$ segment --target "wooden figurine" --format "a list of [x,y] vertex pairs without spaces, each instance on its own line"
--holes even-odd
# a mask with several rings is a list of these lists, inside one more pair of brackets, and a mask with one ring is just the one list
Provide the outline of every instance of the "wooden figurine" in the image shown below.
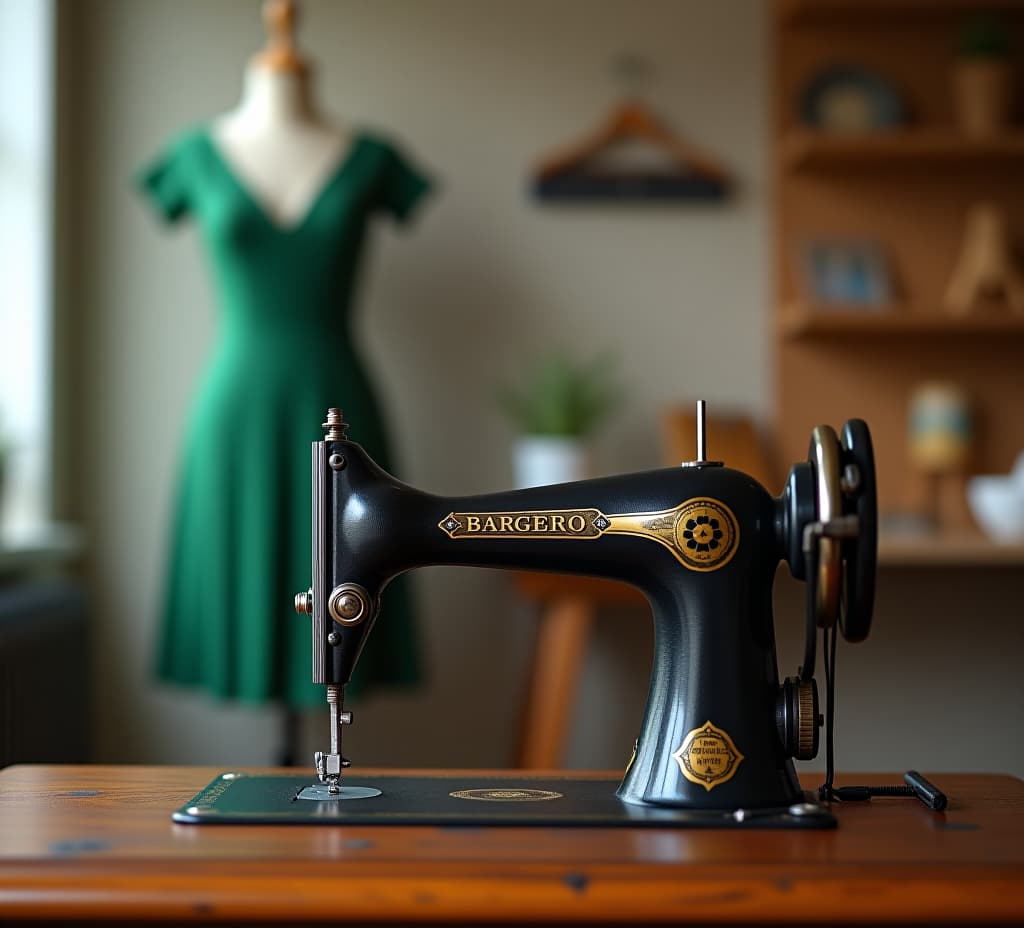
[[1003,297],[1015,313],[1024,313],[1024,277],[1015,266],[1011,250],[1007,218],[1004,211],[991,202],[982,202],[973,206],[968,213],[965,231],[959,257],[945,295],[945,305],[950,312],[957,315],[966,315],[978,301],[984,298]]

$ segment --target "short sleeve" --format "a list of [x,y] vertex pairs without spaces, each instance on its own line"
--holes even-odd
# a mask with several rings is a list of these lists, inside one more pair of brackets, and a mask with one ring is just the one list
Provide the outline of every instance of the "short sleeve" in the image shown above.
[[417,205],[432,188],[433,184],[431,180],[417,169],[395,148],[389,145],[385,149],[379,192],[379,202],[382,207],[399,221],[404,223],[411,217]]
[[168,146],[149,163],[143,166],[135,176],[136,187],[147,196],[165,222],[173,223],[188,213],[190,208],[190,191],[187,172],[187,161],[184,156],[184,145],[180,142]]

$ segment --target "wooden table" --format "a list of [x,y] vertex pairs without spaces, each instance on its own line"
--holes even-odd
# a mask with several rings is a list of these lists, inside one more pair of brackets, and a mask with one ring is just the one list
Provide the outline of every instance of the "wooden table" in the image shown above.
[[[222,770],[202,767],[13,766],[0,772],[0,920],[206,920],[296,923],[320,919],[344,924],[434,922],[621,922],[811,923],[820,922],[1024,922],[1024,781],[997,775],[934,775],[933,780],[950,795],[950,810],[939,815],[913,800],[882,800],[838,806],[839,828],[833,831],[685,831],[681,830],[177,825],[169,815]],[[857,776],[856,782],[896,782],[896,777]]]

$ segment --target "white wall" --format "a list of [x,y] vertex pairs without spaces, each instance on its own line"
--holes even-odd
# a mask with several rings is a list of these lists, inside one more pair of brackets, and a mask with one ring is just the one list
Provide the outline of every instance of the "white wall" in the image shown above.
[[[703,395],[716,408],[741,405],[763,418],[770,413],[767,147],[767,5],[757,0],[565,0],[498,3],[475,0],[307,1],[301,43],[318,63],[318,94],[339,119],[391,130],[440,178],[443,187],[408,234],[378,228],[363,284],[360,336],[391,411],[408,479],[426,489],[457,494],[508,485],[510,430],[495,412],[490,388],[549,342],[573,342],[584,352],[618,347],[629,401],[597,450],[602,471],[657,464],[656,414],[664,404]],[[130,188],[131,173],[171,134],[234,105],[246,59],[262,42],[257,0],[66,0],[61,4],[63,64],[62,328],[68,372],[64,393],[76,448],[68,489],[93,539],[89,571],[95,598],[99,758],[114,761],[260,763],[275,756],[276,713],[213,705],[201,697],[157,690],[149,675],[173,466],[190,391],[214,340],[216,311],[194,228],[162,232]],[[1006,736],[1024,696],[1012,659],[1023,643],[1021,625],[1004,616],[986,639],[969,629],[978,598],[958,575],[899,575],[883,573],[877,635],[845,653],[840,763],[855,768],[1024,769],[1023,749]],[[375,697],[358,707],[350,751],[357,762],[421,765],[502,765],[511,757],[532,622],[501,574],[434,568],[417,575],[431,683],[415,695]],[[656,71],[648,96],[674,125],[723,159],[737,178],[737,195],[726,207],[540,207],[523,193],[530,161],[597,122],[618,96],[609,63],[624,49],[648,55]],[[570,762],[613,767],[624,761],[643,707],[650,642],[648,617],[605,616],[594,638]],[[786,672],[796,670],[801,602],[793,591],[780,595]],[[997,609],[1018,579],[971,574],[989,609]],[[307,735],[321,744],[327,724],[317,717]],[[955,738],[943,737],[945,718],[957,726]]]
[[[764,22],[760,2],[481,3],[470,0],[421,2],[306,2],[300,42],[318,64],[317,91],[325,107],[347,123],[378,126],[397,134],[442,184],[409,235],[379,228],[363,288],[361,337],[391,411],[408,478],[438,492],[475,492],[508,484],[510,430],[495,412],[491,388],[547,343],[568,341],[585,353],[617,347],[629,400],[598,451],[603,470],[658,464],[655,418],[661,404],[700,394],[715,402],[767,409],[764,148]],[[93,547],[91,567],[97,594],[100,751],[106,759],[257,761],[271,757],[276,728],[267,713],[213,707],[202,699],[156,691],[148,678],[172,468],[190,390],[215,336],[215,309],[194,229],[164,233],[129,188],[130,174],[171,134],[234,105],[245,61],[262,42],[258,2],[108,2],[64,3],[70,33],[67,90],[74,193],[67,213],[75,231],[69,318],[81,332],[81,395],[89,425],[80,490]],[[500,573],[425,571],[418,582],[432,683],[423,694],[373,700],[351,734],[359,761],[502,763],[507,759],[530,630],[527,611],[514,605]],[[727,207],[540,207],[523,193],[534,158],[591,128],[619,97],[611,61],[623,50],[646,54],[655,69],[648,96],[668,120],[725,161],[738,177],[738,195]]]

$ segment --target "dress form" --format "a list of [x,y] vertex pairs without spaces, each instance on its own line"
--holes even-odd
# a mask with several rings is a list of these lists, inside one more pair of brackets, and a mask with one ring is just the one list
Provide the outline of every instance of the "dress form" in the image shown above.
[[[310,682],[309,629],[294,621],[292,593],[310,577],[310,486],[307,454],[295,452],[318,437],[323,410],[340,399],[363,444],[386,470],[390,456],[385,415],[353,335],[357,282],[370,227],[381,217],[405,224],[432,184],[391,141],[363,128],[339,129],[320,117],[312,101],[307,67],[291,43],[293,4],[279,0],[263,7],[272,40],[249,65],[241,104],[223,117],[177,134],[138,174],[138,184],[163,221],[172,224],[188,218],[198,226],[209,260],[221,323],[187,418],[170,538],[156,670],[161,682],[202,688],[215,698],[255,704],[279,702],[287,708],[284,763],[294,763],[295,712],[323,705],[322,688]],[[385,591],[377,631],[349,688],[353,695],[372,685],[414,685],[420,677],[413,603],[401,577]]]
[[300,223],[351,144],[350,133],[324,119],[316,109],[311,91],[310,66],[294,47],[292,36],[295,23],[294,3],[273,0],[264,5],[264,19],[268,32],[268,45],[248,63],[240,105],[212,121],[211,135],[220,153],[268,216],[284,228]]

